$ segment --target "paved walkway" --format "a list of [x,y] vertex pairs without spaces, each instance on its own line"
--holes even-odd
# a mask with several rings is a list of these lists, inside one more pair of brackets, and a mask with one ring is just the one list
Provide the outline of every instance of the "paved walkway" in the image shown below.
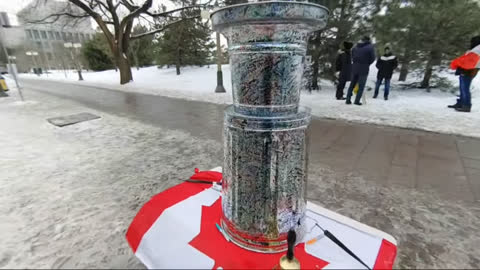
[[[470,201],[480,201],[480,140],[472,138],[365,124],[352,123],[343,121],[314,118],[311,127],[310,166],[328,167],[340,175],[356,174],[383,186],[400,186],[434,193],[445,199]],[[170,128],[184,130],[195,136],[221,140],[224,105],[175,99],[165,97],[123,92],[56,82],[35,80],[21,80],[27,91],[34,90],[74,100],[92,108],[130,117],[149,123]]]

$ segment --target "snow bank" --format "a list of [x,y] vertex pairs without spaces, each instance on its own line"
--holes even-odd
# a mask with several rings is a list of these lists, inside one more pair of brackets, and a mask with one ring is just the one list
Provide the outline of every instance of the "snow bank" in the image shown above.
[[[446,107],[448,105],[454,103],[456,98],[453,94],[433,89],[431,93],[418,89],[411,89],[403,90],[396,79],[399,74],[394,74],[390,98],[387,102],[380,98],[376,100],[372,99],[373,91],[366,91],[367,104],[363,106],[347,106],[343,102],[335,100],[335,87],[332,83],[322,80],[321,84],[322,90],[311,94],[302,91],[301,104],[312,108],[313,116],[324,117],[352,121],[419,129],[437,132],[457,134],[476,137],[480,137],[480,107],[475,105],[480,103],[480,75],[472,82],[473,94],[473,107],[471,113],[460,113]],[[206,67],[191,67],[183,68],[181,76],[177,76],[174,68],[159,69],[155,67],[149,67],[138,70],[133,69],[134,82],[121,86],[119,84],[119,74],[113,70],[101,72],[84,72],[85,81],[79,82],[75,71],[69,71],[66,79],[63,72],[55,72],[39,77],[32,74],[21,74],[25,78],[30,78],[67,81],[85,85],[104,87],[122,91],[152,94],[178,98],[203,101],[224,104],[232,102],[230,69],[228,65],[223,65],[225,87],[228,93],[222,94],[214,93],[216,82],[216,66]],[[372,65],[367,86],[370,90],[374,89],[376,74],[376,68]],[[454,76],[453,72],[445,71],[441,75],[447,77],[457,89],[458,87],[458,77]],[[421,80],[418,78],[410,75],[409,82]]]

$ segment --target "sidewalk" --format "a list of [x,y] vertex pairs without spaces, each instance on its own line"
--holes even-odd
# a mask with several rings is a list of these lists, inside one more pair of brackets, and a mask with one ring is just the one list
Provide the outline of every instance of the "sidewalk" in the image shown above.
[[[302,91],[300,101],[301,106],[309,106],[312,110],[312,114],[319,117],[353,121],[357,123],[366,123],[424,130],[449,134],[454,134],[480,138],[480,108],[475,104],[480,104],[480,75],[472,83],[472,93],[473,105],[471,113],[459,113],[452,109],[447,109],[447,105],[455,103],[456,96],[448,91],[454,90],[458,92],[458,77],[453,75],[453,71],[443,72],[441,76],[446,76],[452,84],[451,89],[432,89],[431,93],[427,93],[425,89],[403,89],[397,80],[398,74],[394,76],[389,100],[373,99],[373,91],[367,91],[374,88],[376,79],[376,68],[371,66],[365,94],[367,102],[364,106],[347,106],[344,101],[335,100],[335,87],[330,81],[320,80],[322,90],[311,94]],[[221,104],[231,104],[232,100],[230,65],[223,65],[224,83],[227,93],[213,93],[216,86],[216,67],[188,67],[182,68],[182,74],[177,76],[174,68],[167,68],[159,69],[155,66],[132,70],[134,81],[124,85],[119,85],[119,76],[117,72],[110,70],[99,72],[84,72],[85,81],[79,82],[77,74],[69,74],[66,79],[63,72],[57,72],[41,77],[31,74],[22,74],[21,78],[45,81],[67,82],[81,86],[98,86],[130,93],[140,93]],[[410,73],[409,82],[422,80]]]

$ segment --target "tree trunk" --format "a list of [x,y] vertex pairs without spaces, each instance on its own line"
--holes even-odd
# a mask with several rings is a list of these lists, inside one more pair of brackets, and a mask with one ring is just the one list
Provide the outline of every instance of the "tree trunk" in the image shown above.
[[179,75],[180,75],[180,69],[181,61],[180,57],[181,57],[180,49],[177,49],[176,59],[175,63],[176,69],[176,74]]
[[402,65],[400,70],[399,79],[397,80],[402,81],[406,81],[409,70],[408,69],[408,65],[410,64],[406,63],[402,63]]
[[309,92],[311,92],[311,90],[319,90],[318,82],[319,68],[319,58],[320,57],[316,56],[313,62],[312,77],[311,89],[309,89]]
[[133,80],[130,63],[129,63],[128,59],[125,58],[123,54],[116,56],[116,61],[118,68],[120,72],[120,84],[125,84]]
[[138,71],[139,69],[139,63],[138,58],[136,54],[137,53],[133,53],[133,57],[135,62],[136,68]]
[[424,88],[428,89],[430,86],[430,84],[429,83],[432,76],[433,70],[433,66],[439,62],[439,57],[438,53],[432,51],[430,54],[430,57],[427,63],[427,64],[422,82],[420,86],[420,88]]
[[399,78],[399,81],[406,81],[408,73],[409,73],[409,65],[410,61],[411,49],[410,48],[406,48],[403,57],[402,57],[400,62],[401,66]]
[[429,84],[432,74],[433,68],[432,64],[432,60],[430,59],[427,64],[427,65],[422,82],[421,83],[420,88],[429,88],[430,85]]

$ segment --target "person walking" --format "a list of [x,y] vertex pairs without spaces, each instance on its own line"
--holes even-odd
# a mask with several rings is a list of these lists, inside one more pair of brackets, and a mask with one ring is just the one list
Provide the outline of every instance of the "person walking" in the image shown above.
[[352,58],[353,62],[352,71],[352,79],[349,86],[346,99],[346,104],[351,104],[351,99],[354,87],[358,82],[359,88],[355,100],[354,104],[359,105],[363,105],[360,102],[366,83],[370,65],[374,62],[376,57],[374,48],[370,41],[370,37],[364,36],[361,40],[355,47],[352,52]]
[[470,112],[472,104],[471,103],[471,95],[470,88],[472,81],[477,74],[480,67],[480,36],[474,36],[471,40],[470,50],[463,55],[455,59],[451,63],[450,68],[456,70],[456,75],[459,75],[460,87],[460,97],[455,105],[450,105],[447,107],[453,108],[457,111],[464,112]]
[[344,40],[343,45],[343,49],[337,57],[336,62],[336,71],[339,72],[339,81],[337,86],[336,97],[337,100],[345,100],[344,93],[344,89],[347,82],[351,81],[352,73],[352,63],[351,48],[353,47],[353,43]]
[[373,98],[377,98],[379,91],[381,85],[383,81],[385,81],[384,92],[384,100],[388,100],[389,93],[390,87],[390,82],[392,77],[393,71],[397,68],[398,64],[397,57],[391,53],[390,49],[388,46],[384,48],[384,55],[377,59],[376,68],[378,69],[377,78],[374,95]]

